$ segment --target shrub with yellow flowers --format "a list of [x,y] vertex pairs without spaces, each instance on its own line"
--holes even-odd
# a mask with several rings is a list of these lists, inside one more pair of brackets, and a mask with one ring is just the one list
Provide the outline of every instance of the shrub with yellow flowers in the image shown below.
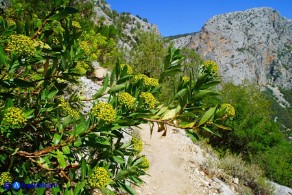
[[89,69],[90,66],[85,62],[84,61],[81,61],[77,62],[77,63],[75,67],[75,72],[81,75],[85,75]]
[[126,92],[120,92],[118,95],[118,99],[121,104],[127,106],[128,108],[132,108],[133,107],[135,102],[135,98],[128,93]]
[[148,107],[151,109],[155,108],[156,100],[152,93],[148,92],[142,92],[139,97],[142,99],[142,100],[146,105]]
[[134,149],[136,154],[139,154],[143,149],[143,143],[141,139],[134,137],[133,137],[131,141],[133,145],[133,149]]
[[213,73],[215,74],[219,74],[219,67],[217,63],[211,60],[207,60],[203,62],[203,66],[208,69]]
[[150,163],[147,157],[145,156],[144,155],[143,160],[141,163],[141,167],[145,169],[148,169],[150,167]]
[[7,50],[17,55],[27,56],[27,57],[31,56],[35,54],[36,50],[34,46],[34,41],[30,38],[24,35],[11,35],[10,37],[10,41],[9,41],[7,46]]
[[156,87],[160,84],[159,83],[158,79],[153,78],[149,78],[149,77],[143,74],[137,74],[139,75],[135,75],[133,79],[135,81],[133,82],[138,82],[142,80],[143,85],[145,85],[147,87]]
[[11,107],[6,109],[2,123],[3,124],[8,126],[12,128],[12,129],[19,128],[23,127],[26,123],[27,122],[27,118],[26,118],[25,114],[22,109],[15,107]]
[[89,183],[91,187],[98,188],[106,187],[106,186],[110,184],[112,180],[111,179],[107,170],[103,167],[96,167],[93,169],[93,173],[90,176],[88,180]]
[[107,123],[111,123],[115,121],[116,117],[116,112],[112,105],[108,103],[103,102],[99,102],[99,103],[95,105],[92,109],[92,114],[97,118]]
[[235,108],[231,105],[227,103],[224,104],[223,105],[222,103],[221,108],[225,110],[226,115],[231,118],[235,116]]
[[184,82],[189,82],[190,81],[190,77],[186,76],[183,76],[182,79]]
[[64,98],[60,98],[60,102],[59,107],[61,107],[67,114],[72,116],[73,118],[78,119],[79,117],[79,112],[76,110],[72,108],[71,107],[68,101],[67,102]]
[[122,70],[127,69],[127,72],[125,72],[129,75],[131,75],[133,72],[133,70],[131,66],[127,64],[121,64],[121,68]]
[[81,26],[79,22],[77,21],[72,21],[72,26],[77,29],[81,29]]
[[7,182],[11,183],[12,182],[12,178],[9,172],[2,172],[0,176],[0,186],[4,186],[2,185]]

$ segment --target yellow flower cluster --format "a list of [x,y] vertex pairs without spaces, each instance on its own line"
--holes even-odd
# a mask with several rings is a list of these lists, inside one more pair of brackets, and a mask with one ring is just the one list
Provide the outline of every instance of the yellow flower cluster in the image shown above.
[[57,37],[53,37],[53,39],[52,40],[54,45],[58,45],[60,43]]
[[86,74],[89,67],[90,66],[83,61],[79,61],[76,66],[75,69],[80,75],[85,75]]
[[145,169],[149,168],[150,164],[149,160],[147,159],[149,158],[143,157],[143,161],[141,163],[141,167]]
[[236,116],[235,115],[235,108],[231,105],[227,103],[226,104],[222,104],[221,107],[226,110],[226,112],[227,116],[232,117]]
[[88,42],[86,41],[81,41],[79,45],[80,45],[80,48],[84,51],[86,55],[90,55],[91,53],[90,47]]
[[81,27],[80,23],[76,21],[72,21],[72,25],[74,28],[81,29]]
[[149,78],[149,77],[143,74],[139,74],[134,76],[134,81],[137,82],[141,80],[143,80],[143,84],[146,86],[151,87],[155,87],[159,85],[158,79],[153,78]]
[[12,128],[19,128],[24,126],[27,120],[25,115],[23,111],[19,108],[15,107],[11,107],[7,109],[5,114],[4,115],[3,122],[7,124]]
[[88,180],[89,183],[91,187],[97,188],[101,188],[107,186],[109,183],[110,185],[111,180],[107,170],[105,168],[101,167],[97,167],[95,168],[94,168],[93,172]]
[[135,100],[135,98],[128,93],[126,92],[121,92],[118,94],[118,98],[120,102],[120,103],[130,108],[134,106]]
[[113,105],[104,102],[100,102],[93,108],[92,109],[92,114],[96,117],[106,122],[106,123],[110,123],[114,121],[115,121],[116,116],[116,112],[112,106]]
[[213,61],[209,60],[205,60],[207,61],[204,61],[203,65],[207,68],[210,68],[212,72],[217,73],[219,72],[219,67],[217,63]]
[[156,103],[156,100],[154,96],[149,92],[143,92],[140,94],[140,98],[142,98],[147,106],[150,108],[154,108]]
[[189,82],[190,81],[190,77],[186,76],[183,76],[182,79],[184,82]]
[[147,86],[151,87],[155,87],[159,85],[158,79],[152,78],[147,78],[149,77],[145,78],[144,79],[144,84]]
[[127,64],[121,64],[121,69],[124,70],[122,69],[127,68],[127,74],[130,75],[133,73],[133,70],[131,66]]
[[35,54],[36,50],[34,46],[34,41],[30,38],[24,35],[11,35],[10,38],[10,42],[9,40],[7,49],[14,53],[18,55],[27,56],[31,56]]
[[137,138],[133,137],[131,141],[133,145],[133,149],[137,152],[135,153],[138,154],[143,150],[143,144],[142,140]]
[[4,186],[2,185],[7,182],[11,183],[12,182],[12,178],[9,172],[2,172],[0,176],[0,186]]
[[67,114],[72,116],[73,118],[78,119],[79,117],[79,112],[76,110],[72,109],[69,103],[70,102],[68,102],[63,98],[60,99],[61,103],[59,105]]
[[10,26],[16,25],[16,22],[12,19],[10,18],[6,20],[9,27]]

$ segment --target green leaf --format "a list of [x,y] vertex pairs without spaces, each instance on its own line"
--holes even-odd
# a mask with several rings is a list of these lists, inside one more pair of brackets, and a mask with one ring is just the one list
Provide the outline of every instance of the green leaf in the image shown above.
[[61,151],[57,150],[57,159],[59,163],[59,164],[63,169],[66,168],[67,165],[66,164],[65,157]]
[[175,94],[174,99],[183,98],[187,92],[188,90],[185,88],[176,93],[176,96]]
[[6,64],[6,62],[8,59],[8,58],[5,52],[4,51],[4,50],[1,46],[0,48],[0,70],[2,68],[2,64]]
[[205,126],[204,125],[203,129],[219,137],[221,137],[221,135],[219,133],[212,130]]
[[81,160],[81,177],[83,181],[84,179],[85,178],[87,169],[86,165],[86,161],[83,157]]
[[29,87],[35,87],[35,84],[31,82],[26,81],[21,79],[13,79],[12,83],[13,81],[13,85],[14,84],[18,87],[28,88]]
[[217,85],[221,83],[221,81],[219,80],[215,80],[217,81],[212,81],[208,82],[200,87],[202,88],[200,89],[206,89]]
[[220,93],[209,90],[201,90],[196,94],[194,95],[193,99],[198,100],[196,99],[201,99],[209,95],[220,95]]
[[120,84],[122,85],[117,85],[113,87],[109,90],[109,93],[116,93],[124,89],[126,86],[125,84]]
[[56,133],[55,132],[53,139],[53,143],[56,145],[60,142],[62,135],[60,135]]
[[144,159],[144,157],[140,157],[142,158],[139,158],[134,161],[133,162],[132,166],[135,166],[141,163]]
[[29,110],[25,110],[24,113],[26,118],[29,119],[33,117],[34,115],[34,110],[32,109],[27,109]]
[[36,188],[37,195],[43,195],[45,193],[46,189],[47,188]]
[[134,189],[133,189],[129,186],[125,184],[121,184],[122,188],[130,194],[132,195],[136,195],[136,193]]
[[179,127],[184,128],[192,128],[195,124],[197,122],[184,122],[180,124]]
[[204,124],[211,119],[211,118],[214,114],[216,110],[216,107],[213,107],[209,109],[202,117],[199,123],[199,127],[200,126]]
[[70,154],[71,152],[70,148],[68,146],[64,146],[63,148],[62,146],[62,150],[64,154]]
[[72,122],[72,117],[69,115],[63,119],[62,123],[63,127],[65,127]]
[[113,156],[113,160],[118,163],[120,164],[124,164],[125,162],[124,158],[117,156]]
[[107,74],[104,80],[103,87],[98,90],[92,97],[94,99],[96,99],[102,97],[102,96],[105,92],[108,86],[109,82],[109,77]]
[[176,113],[176,109],[172,109],[167,111],[166,111],[164,115],[161,120],[165,120],[174,118],[177,112]]
[[59,91],[59,90],[55,88],[56,89],[48,93],[47,97],[48,99],[52,99]]
[[81,182],[79,182],[77,183],[74,190],[74,195],[79,195],[81,190],[82,189],[83,189],[86,184],[87,181],[85,180]]
[[130,170],[122,170],[118,172],[115,178],[115,180],[122,180],[127,177],[131,174]]
[[226,130],[233,130],[231,128],[218,124],[213,123],[215,126],[221,129]]
[[49,20],[61,20],[69,16],[69,14],[65,12],[60,12],[56,14],[55,14],[48,19]]
[[199,136],[192,130],[188,130],[187,129],[186,134],[193,142],[194,143],[197,141],[199,141]]
[[101,190],[102,194],[107,195],[115,195],[117,194],[105,187],[102,187],[101,189],[100,187],[100,192]]
[[117,84],[121,84],[127,81],[133,77],[133,75],[127,75],[121,78],[117,81]]

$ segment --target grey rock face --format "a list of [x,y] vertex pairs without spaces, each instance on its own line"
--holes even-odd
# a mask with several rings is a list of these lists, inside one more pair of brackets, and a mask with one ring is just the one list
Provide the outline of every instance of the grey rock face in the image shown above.
[[273,187],[274,187],[275,191],[276,194],[279,195],[291,195],[292,193],[292,189],[288,187],[280,185],[274,182],[270,182]]
[[[281,16],[275,10],[268,8],[255,8],[249,10],[224,14],[213,17],[206,23],[200,32],[195,34],[189,39],[189,43],[184,45],[195,50],[206,59],[210,59],[216,61],[220,67],[220,72],[223,77],[223,81],[230,81],[236,84],[241,84],[246,79],[261,85],[272,84],[286,88],[292,88],[292,21]],[[182,40],[174,40],[175,43]]]

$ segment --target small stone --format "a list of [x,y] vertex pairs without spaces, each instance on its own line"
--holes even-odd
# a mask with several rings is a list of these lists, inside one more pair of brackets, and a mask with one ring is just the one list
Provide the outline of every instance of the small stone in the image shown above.
[[239,184],[239,179],[237,178],[233,178],[233,183],[235,184]]

